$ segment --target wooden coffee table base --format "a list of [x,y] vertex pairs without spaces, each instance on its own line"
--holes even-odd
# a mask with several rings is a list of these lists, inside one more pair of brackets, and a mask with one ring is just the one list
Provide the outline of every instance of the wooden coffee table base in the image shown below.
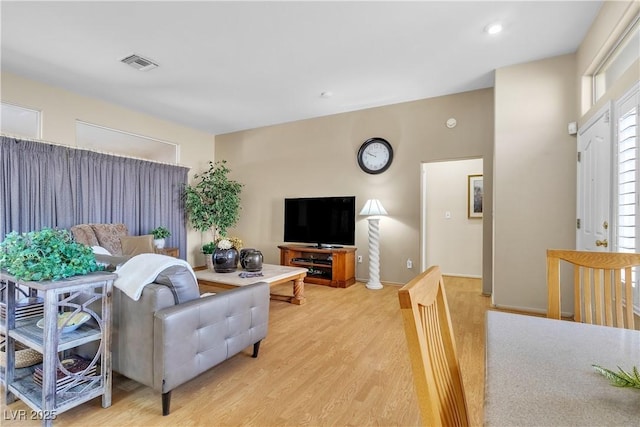
[[306,303],[306,298],[304,294],[304,277],[306,277],[306,272],[298,274],[295,278],[291,279],[284,279],[271,283],[270,282],[270,287],[290,281],[293,281],[293,296],[276,294],[270,293],[271,299],[272,299],[290,302],[291,304],[301,305]]
[[284,301],[299,305],[306,304],[306,299],[304,293],[304,279],[307,273],[307,269],[286,266],[263,264],[262,276],[250,278],[239,278],[240,271],[233,273],[218,273],[210,271],[205,268],[194,268],[199,286],[211,286],[219,288],[232,288],[262,281],[269,283],[270,287],[293,281],[293,296],[287,295],[271,294],[271,299]]

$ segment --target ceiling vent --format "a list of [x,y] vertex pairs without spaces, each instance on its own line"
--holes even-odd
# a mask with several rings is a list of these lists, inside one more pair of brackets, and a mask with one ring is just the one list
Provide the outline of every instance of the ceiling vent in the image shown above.
[[136,69],[140,71],[147,71],[157,67],[159,65],[150,60],[142,57],[139,55],[133,54],[121,60],[121,62],[127,64]]

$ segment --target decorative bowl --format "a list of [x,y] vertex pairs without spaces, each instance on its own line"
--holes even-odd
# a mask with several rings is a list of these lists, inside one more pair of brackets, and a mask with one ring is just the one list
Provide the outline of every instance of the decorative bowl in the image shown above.
[[[62,333],[65,333],[73,331],[90,319],[91,317],[88,313],[84,312],[79,312],[74,314],[74,312],[65,312],[58,315],[58,328],[62,328]],[[44,330],[44,317],[37,322],[36,326]],[[69,319],[67,323],[68,317]]]

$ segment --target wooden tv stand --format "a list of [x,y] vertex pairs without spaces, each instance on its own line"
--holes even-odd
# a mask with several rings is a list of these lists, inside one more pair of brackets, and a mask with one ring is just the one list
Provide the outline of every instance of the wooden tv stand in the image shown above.
[[280,245],[280,264],[286,266],[303,267],[308,269],[307,275],[304,280],[307,283],[318,284],[327,286],[345,288],[355,283],[355,253],[358,248],[352,247],[328,248],[318,248],[314,246],[296,245]]

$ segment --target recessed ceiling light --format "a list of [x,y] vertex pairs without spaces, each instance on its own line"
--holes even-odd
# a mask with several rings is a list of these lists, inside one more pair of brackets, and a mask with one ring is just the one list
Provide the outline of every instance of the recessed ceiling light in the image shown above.
[[498,23],[493,23],[488,25],[487,25],[484,30],[487,34],[494,35],[499,33],[503,30],[502,24]]
[[325,98],[330,98],[333,94],[333,93],[329,91],[325,91],[320,94],[320,97]]

